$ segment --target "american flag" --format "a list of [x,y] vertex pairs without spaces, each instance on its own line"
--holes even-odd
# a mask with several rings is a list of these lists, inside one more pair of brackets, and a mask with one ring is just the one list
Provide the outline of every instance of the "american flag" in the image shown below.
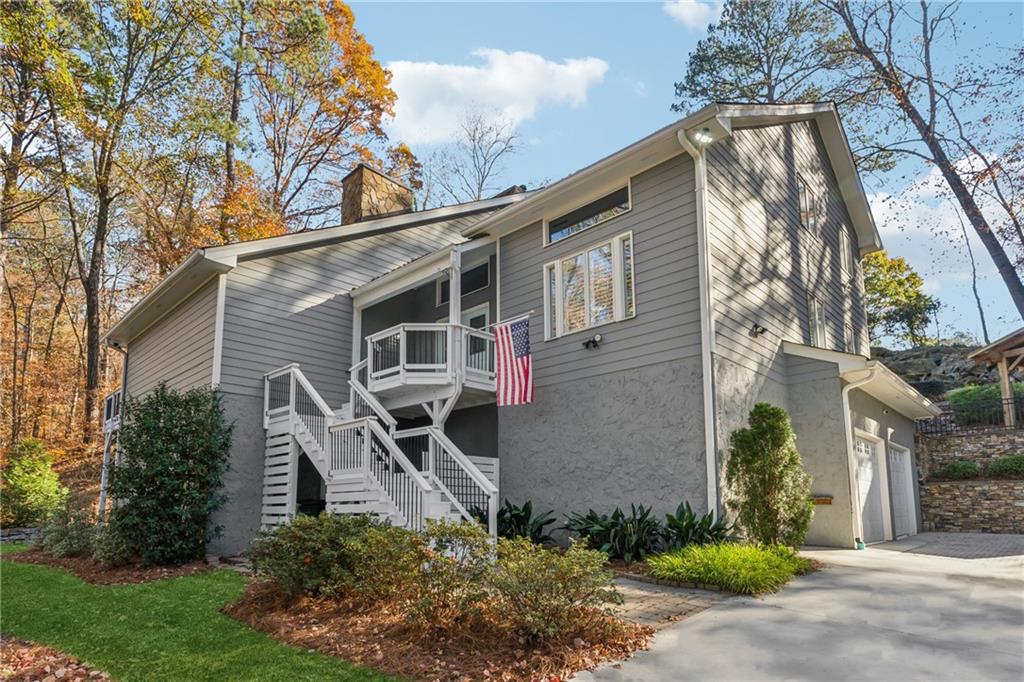
[[533,403],[534,389],[529,331],[529,317],[498,325],[495,330],[495,335],[497,366],[497,406],[503,406]]

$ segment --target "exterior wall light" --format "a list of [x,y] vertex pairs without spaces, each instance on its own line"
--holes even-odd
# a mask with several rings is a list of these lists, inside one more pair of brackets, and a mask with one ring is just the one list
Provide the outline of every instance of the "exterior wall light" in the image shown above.
[[708,127],[704,127],[694,133],[693,138],[695,143],[701,146],[705,146],[713,142],[714,138],[711,131]]
[[603,340],[602,334],[594,334],[592,337],[583,342],[583,347],[588,349],[593,348],[597,349]]
[[753,323],[751,327],[749,332],[750,336],[755,338],[766,333],[768,331],[767,328],[756,323]]

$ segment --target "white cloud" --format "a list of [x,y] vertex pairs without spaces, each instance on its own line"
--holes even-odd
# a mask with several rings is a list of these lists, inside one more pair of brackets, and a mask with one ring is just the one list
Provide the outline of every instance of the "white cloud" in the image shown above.
[[585,104],[590,89],[602,82],[609,67],[606,61],[593,57],[553,61],[534,53],[522,51],[511,52],[495,49],[479,49],[471,53],[484,63],[477,65],[443,64],[428,62],[396,61],[387,65],[393,74],[392,86],[399,96],[389,134],[392,138],[412,144],[442,143],[452,140],[457,132],[459,121],[467,109],[493,110],[514,125],[534,118],[541,107],[564,105],[578,107]]
[[646,97],[648,93],[648,89],[646,83],[643,81],[637,81],[634,85],[633,91],[636,96],[641,97]]
[[701,2],[694,0],[671,0],[662,4],[663,11],[676,21],[692,29],[705,30],[708,25],[717,21],[721,14],[723,7],[723,2],[719,0],[712,2]]

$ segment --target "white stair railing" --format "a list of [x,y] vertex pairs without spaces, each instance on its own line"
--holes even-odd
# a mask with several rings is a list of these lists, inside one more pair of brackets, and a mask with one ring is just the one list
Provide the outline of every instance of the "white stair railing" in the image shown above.
[[396,431],[393,440],[408,454],[412,454],[429,482],[442,491],[462,517],[468,521],[485,521],[492,536],[497,534],[498,489],[438,427],[431,426]]
[[393,433],[397,425],[397,421],[367,388],[362,378],[366,376],[367,359],[350,368],[350,395],[351,417],[355,419],[373,416],[377,418],[386,425],[389,432]]
[[382,428],[375,418],[367,417],[332,425],[329,430],[331,442],[331,469],[340,473],[352,473],[361,471],[369,476],[384,492],[403,518],[406,527],[421,531],[425,526],[427,496],[434,489],[394,442],[389,433]]

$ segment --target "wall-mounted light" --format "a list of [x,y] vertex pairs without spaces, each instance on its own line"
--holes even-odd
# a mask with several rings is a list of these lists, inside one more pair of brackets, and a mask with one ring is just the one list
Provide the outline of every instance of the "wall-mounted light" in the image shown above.
[[750,336],[756,338],[761,335],[765,334],[768,330],[763,326],[755,322],[752,325],[749,332]]
[[595,334],[590,338],[583,342],[583,347],[588,349],[593,348],[597,349],[603,340],[602,334]]
[[706,146],[714,141],[714,137],[709,127],[705,127],[693,133],[693,139],[695,143],[702,146]]

